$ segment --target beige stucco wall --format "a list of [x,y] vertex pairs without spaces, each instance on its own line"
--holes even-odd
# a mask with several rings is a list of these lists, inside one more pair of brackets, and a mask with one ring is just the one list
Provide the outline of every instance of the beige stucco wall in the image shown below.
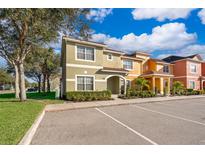
[[[115,76],[122,75],[122,74],[115,73],[117,74],[109,73],[104,73],[99,70],[101,69],[95,69],[81,68],[71,67],[67,67],[66,70],[67,81],[66,82],[66,91],[75,91],[75,87],[76,77],[77,75],[94,76],[95,80],[95,90],[99,91],[108,89],[107,88],[107,84],[106,79],[111,76]],[[118,79],[120,78],[118,77],[117,77]]]
[[[122,68],[122,62],[119,54],[117,54],[111,53],[105,52],[103,54],[103,67],[118,68]],[[112,60],[108,60],[107,58],[108,54],[112,54],[113,58]]]
[[[66,63],[77,64],[89,65],[102,66],[103,62],[103,48],[101,47],[87,45],[79,44],[71,42],[67,42],[66,46],[66,50],[68,54],[66,56]],[[95,60],[93,63],[92,61],[78,60],[76,58],[76,51],[77,45],[88,47],[93,47],[95,50]]]

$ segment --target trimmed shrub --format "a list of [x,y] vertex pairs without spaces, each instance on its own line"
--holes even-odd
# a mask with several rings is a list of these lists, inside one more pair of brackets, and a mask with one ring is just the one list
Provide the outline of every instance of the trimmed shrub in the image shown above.
[[190,89],[186,89],[186,90],[184,94],[185,95],[201,95],[205,94],[205,92],[202,90],[196,90]]
[[[127,92],[125,96],[125,97],[122,98],[140,98],[154,97],[157,95],[151,91],[147,90],[142,91],[138,91],[134,89],[129,88],[128,90],[127,88]],[[123,97],[119,97],[121,98]]]
[[110,100],[111,98],[111,92],[109,91],[70,91],[72,92],[67,92],[66,94],[66,98],[64,99],[71,101],[76,101],[74,102],[78,101],[80,102],[84,101],[88,101],[103,100]]

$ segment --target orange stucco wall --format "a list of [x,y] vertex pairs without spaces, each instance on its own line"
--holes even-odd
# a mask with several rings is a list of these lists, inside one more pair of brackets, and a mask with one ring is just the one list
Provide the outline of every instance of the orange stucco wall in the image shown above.
[[185,59],[184,61],[181,61],[175,62],[174,66],[173,71],[175,77],[180,76],[186,76],[187,69],[185,68],[187,67],[186,64],[187,63]]

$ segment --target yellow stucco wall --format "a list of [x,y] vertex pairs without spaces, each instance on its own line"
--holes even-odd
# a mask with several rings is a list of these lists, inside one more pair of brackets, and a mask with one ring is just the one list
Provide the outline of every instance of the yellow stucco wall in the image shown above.
[[142,73],[142,63],[139,61],[133,61],[133,69],[131,70],[129,70],[128,75],[127,74],[126,79],[131,81],[131,86],[134,87],[135,85],[135,81],[134,80],[139,77]]

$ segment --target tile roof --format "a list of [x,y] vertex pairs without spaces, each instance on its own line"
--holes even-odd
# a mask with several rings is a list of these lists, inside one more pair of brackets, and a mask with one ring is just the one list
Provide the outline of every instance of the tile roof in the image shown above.
[[151,58],[149,59],[152,60],[163,63],[170,63],[168,62],[167,62],[161,59]]
[[[175,61],[189,58],[191,59],[197,56],[199,56],[201,55],[197,54],[193,54],[195,55],[185,56],[186,57],[180,56],[174,56],[176,55],[169,56],[161,60],[168,62],[170,62],[170,63]],[[203,59],[200,57],[200,61],[201,60]]]

